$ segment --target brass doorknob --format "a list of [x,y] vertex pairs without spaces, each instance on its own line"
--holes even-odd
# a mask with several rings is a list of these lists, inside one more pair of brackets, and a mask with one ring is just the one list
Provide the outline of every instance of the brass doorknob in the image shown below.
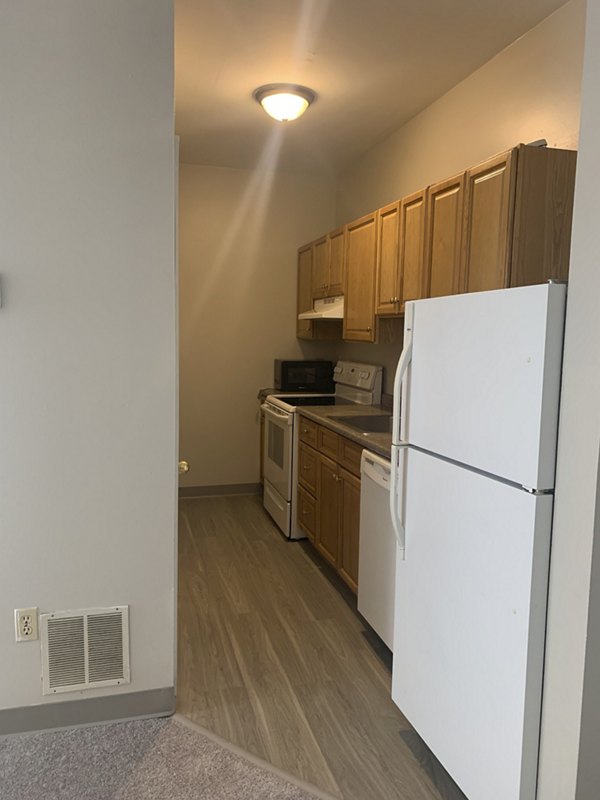
[[187,461],[183,460],[179,461],[178,468],[179,474],[184,474],[188,472],[190,468],[189,464]]

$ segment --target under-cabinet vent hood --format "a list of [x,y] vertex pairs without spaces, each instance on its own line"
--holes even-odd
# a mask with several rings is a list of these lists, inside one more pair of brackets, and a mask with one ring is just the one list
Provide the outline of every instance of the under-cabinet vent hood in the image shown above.
[[328,319],[339,320],[343,319],[344,313],[344,300],[343,296],[333,297],[315,300],[313,309],[298,315],[298,320],[311,320]]

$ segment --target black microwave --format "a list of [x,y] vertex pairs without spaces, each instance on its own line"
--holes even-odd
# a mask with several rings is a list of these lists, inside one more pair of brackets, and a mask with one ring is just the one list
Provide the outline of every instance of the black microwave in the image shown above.
[[333,370],[334,362],[323,360],[294,360],[274,359],[274,387],[280,392],[303,392],[330,393],[334,392]]

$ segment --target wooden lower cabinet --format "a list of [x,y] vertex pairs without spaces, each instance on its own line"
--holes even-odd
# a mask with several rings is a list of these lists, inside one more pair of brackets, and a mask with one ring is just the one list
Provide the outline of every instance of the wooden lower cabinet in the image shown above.
[[360,479],[343,469],[339,469],[339,478],[340,526],[342,533],[339,549],[339,571],[341,576],[354,592],[357,592],[358,584],[359,532],[360,510]]
[[299,484],[314,495],[318,497],[318,454],[309,446],[300,441],[298,453],[298,478]]
[[314,543],[316,537],[317,523],[317,500],[299,484],[298,489],[298,505],[297,518],[298,524],[306,534],[310,541]]
[[360,464],[361,446],[325,427],[300,418],[299,464],[297,494],[297,522],[323,558],[333,567],[352,590],[356,593],[358,585],[359,526],[360,518]]
[[337,567],[339,558],[340,530],[339,518],[340,514],[340,505],[339,478],[337,464],[320,453],[318,467],[318,522],[315,543],[316,548],[321,554],[332,566]]

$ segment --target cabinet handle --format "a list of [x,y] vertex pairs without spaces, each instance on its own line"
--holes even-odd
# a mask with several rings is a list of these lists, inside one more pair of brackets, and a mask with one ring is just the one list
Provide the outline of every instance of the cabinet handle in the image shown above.
[[311,469],[311,466],[309,465],[303,465],[302,469],[306,471]]
[[308,429],[307,428],[303,428],[302,431],[302,433],[306,434],[308,433]]
[[310,514],[310,509],[306,509],[302,511],[303,516]]

